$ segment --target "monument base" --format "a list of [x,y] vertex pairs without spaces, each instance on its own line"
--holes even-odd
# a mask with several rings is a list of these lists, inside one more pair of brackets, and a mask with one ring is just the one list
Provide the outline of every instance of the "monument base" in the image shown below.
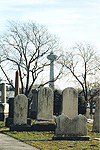
[[23,125],[11,125],[10,127],[10,131],[30,131],[31,127],[27,124]]
[[56,125],[53,121],[35,121],[31,127],[31,130],[34,131],[55,131]]
[[35,111],[31,111],[30,115],[29,115],[31,119],[36,119],[37,117],[37,112]]
[[13,118],[8,118],[10,117],[6,118],[5,125],[7,127],[11,127],[9,126],[13,125]]
[[[10,117],[6,118],[5,125],[7,127],[11,127],[9,126],[13,125],[13,118],[8,118]],[[31,119],[29,118],[27,118],[27,123],[30,127],[31,125]]]
[[53,135],[52,140],[71,140],[75,141],[76,140],[81,141],[85,141],[86,139],[86,141],[90,139],[90,136],[78,136],[74,137],[74,136],[63,137],[63,135],[61,136],[54,136]]

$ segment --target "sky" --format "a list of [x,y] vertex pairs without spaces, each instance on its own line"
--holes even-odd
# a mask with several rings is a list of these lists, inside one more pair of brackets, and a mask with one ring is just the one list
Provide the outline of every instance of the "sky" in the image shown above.
[[62,45],[66,46],[78,41],[87,41],[98,47],[99,47],[100,43],[100,0],[0,0],[0,31],[4,31],[7,24],[7,20],[22,21],[27,21],[32,20],[37,22],[37,23],[45,25],[51,33],[55,34],[59,37],[62,44]]
[[97,47],[97,50],[100,51],[100,0],[0,0],[0,32],[4,32],[6,27],[8,19],[10,21],[30,21],[32,20],[42,25],[45,25],[52,34],[56,34],[60,39],[62,46],[66,47],[67,45],[71,45],[75,42],[80,41],[84,41],[88,42]]

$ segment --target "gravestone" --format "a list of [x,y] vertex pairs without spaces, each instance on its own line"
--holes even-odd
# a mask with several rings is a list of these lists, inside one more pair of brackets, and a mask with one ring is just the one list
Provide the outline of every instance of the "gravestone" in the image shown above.
[[5,121],[9,114],[9,104],[6,103],[6,83],[2,83],[1,92],[1,96],[0,109],[0,121]]
[[53,118],[53,101],[54,95],[52,89],[44,87],[43,88],[42,87],[38,93],[38,109],[37,120],[52,120]]
[[29,130],[29,126],[27,124],[27,119],[28,105],[28,99],[24,94],[20,94],[16,96],[14,100],[14,116],[13,125],[10,126],[10,130],[13,130],[11,131],[16,130],[18,131],[23,130]]
[[96,101],[95,112],[94,116],[93,127],[92,131],[95,132],[100,132],[100,97],[98,97],[98,99]]
[[1,103],[6,103],[6,83],[2,83],[1,96]]
[[72,119],[73,118],[78,115],[78,93],[74,88],[70,87],[69,87],[63,90],[63,108],[62,113],[63,113],[68,116],[68,117]]
[[89,140],[89,136],[87,134],[87,130],[86,126],[87,120],[85,116],[84,118],[84,116],[80,114],[81,115],[78,115],[72,119],[71,119],[67,116],[63,114],[61,115],[60,115],[56,118],[56,122],[57,126],[55,130],[55,134],[53,138],[53,140]]
[[28,101],[27,97],[23,94],[20,94],[16,96],[14,100],[14,125],[20,125],[27,124],[27,113],[28,109],[27,111],[28,107]]
[[14,98],[9,98],[9,114],[8,118],[6,118],[5,126],[8,127],[13,124],[14,110]]
[[48,87],[42,87],[38,92],[38,103],[37,116],[37,120],[33,123],[32,128],[32,130],[45,131],[53,130],[54,131],[56,126],[55,125],[53,121],[53,106],[54,94],[52,89]]
[[32,89],[32,100],[31,111],[30,118],[35,119],[37,118],[37,114],[38,106],[38,89]]

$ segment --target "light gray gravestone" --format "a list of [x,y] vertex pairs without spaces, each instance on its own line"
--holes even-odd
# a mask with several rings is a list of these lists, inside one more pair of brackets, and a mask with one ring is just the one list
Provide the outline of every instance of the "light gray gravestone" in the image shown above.
[[43,87],[39,90],[38,95],[38,107],[37,120],[52,120],[53,118],[53,101],[54,97],[53,90],[51,88],[47,87]]
[[9,114],[9,105],[10,104],[6,103],[6,83],[2,83],[1,96],[0,109],[0,121],[5,121]]
[[23,125],[27,124],[27,117],[28,105],[28,101],[27,97],[23,94],[20,94],[16,96],[14,100],[14,125]]
[[54,94],[52,89],[48,87],[42,87],[38,92],[38,105],[37,116],[37,120],[33,123],[32,128],[32,130],[39,131],[54,131],[56,126],[54,122],[53,121],[53,106]]
[[63,114],[61,115],[56,118],[56,122],[57,126],[55,130],[55,134],[53,138],[53,140],[64,140],[62,139],[71,140],[89,140],[89,136],[87,134],[87,130],[86,126],[87,120],[85,116],[84,118],[84,116],[80,114],[81,115],[78,115],[72,119],[71,119],[67,116]]
[[78,93],[74,88],[70,87],[69,87],[63,90],[63,108],[62,113],[63,113],[68,116],[68,117],[72,119],[73,118],[78,115]]
[[100,132],[100,97],[98,97],[98,99],[96,101],[95,112],[94,116],[93,127],[92,131],[95,132]]

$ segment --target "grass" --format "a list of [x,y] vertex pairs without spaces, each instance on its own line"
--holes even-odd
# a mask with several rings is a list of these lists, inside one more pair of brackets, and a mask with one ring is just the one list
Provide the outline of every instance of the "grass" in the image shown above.
[[90,140],[88,141],[72,141],[62,140],[56,141],[52,141],[52,137],[54,136],[54,132],[52,131],[48,132],[44,131],[44,132],[31,131],[27,132],[27,131],[20,132],[14,131],[10,131],[8,127],[7,129],[5,126],[5,123],[4,122],[0,122],[0,132],[4,133],[5,134],[9,135],[19,140],[36,147],[42,150],[43,148],[43,150],[54,149],[61,149],[59,150],[64,149],[81,149],[79,150],[84,149],[84,150],[89,149],[100,149],[100,142],[97,140],[91,139],[94,138],[100,137],[100,133],[92,132],[92,127],[91,125],[93,124],[87,123],[88,135],[90,136]]

